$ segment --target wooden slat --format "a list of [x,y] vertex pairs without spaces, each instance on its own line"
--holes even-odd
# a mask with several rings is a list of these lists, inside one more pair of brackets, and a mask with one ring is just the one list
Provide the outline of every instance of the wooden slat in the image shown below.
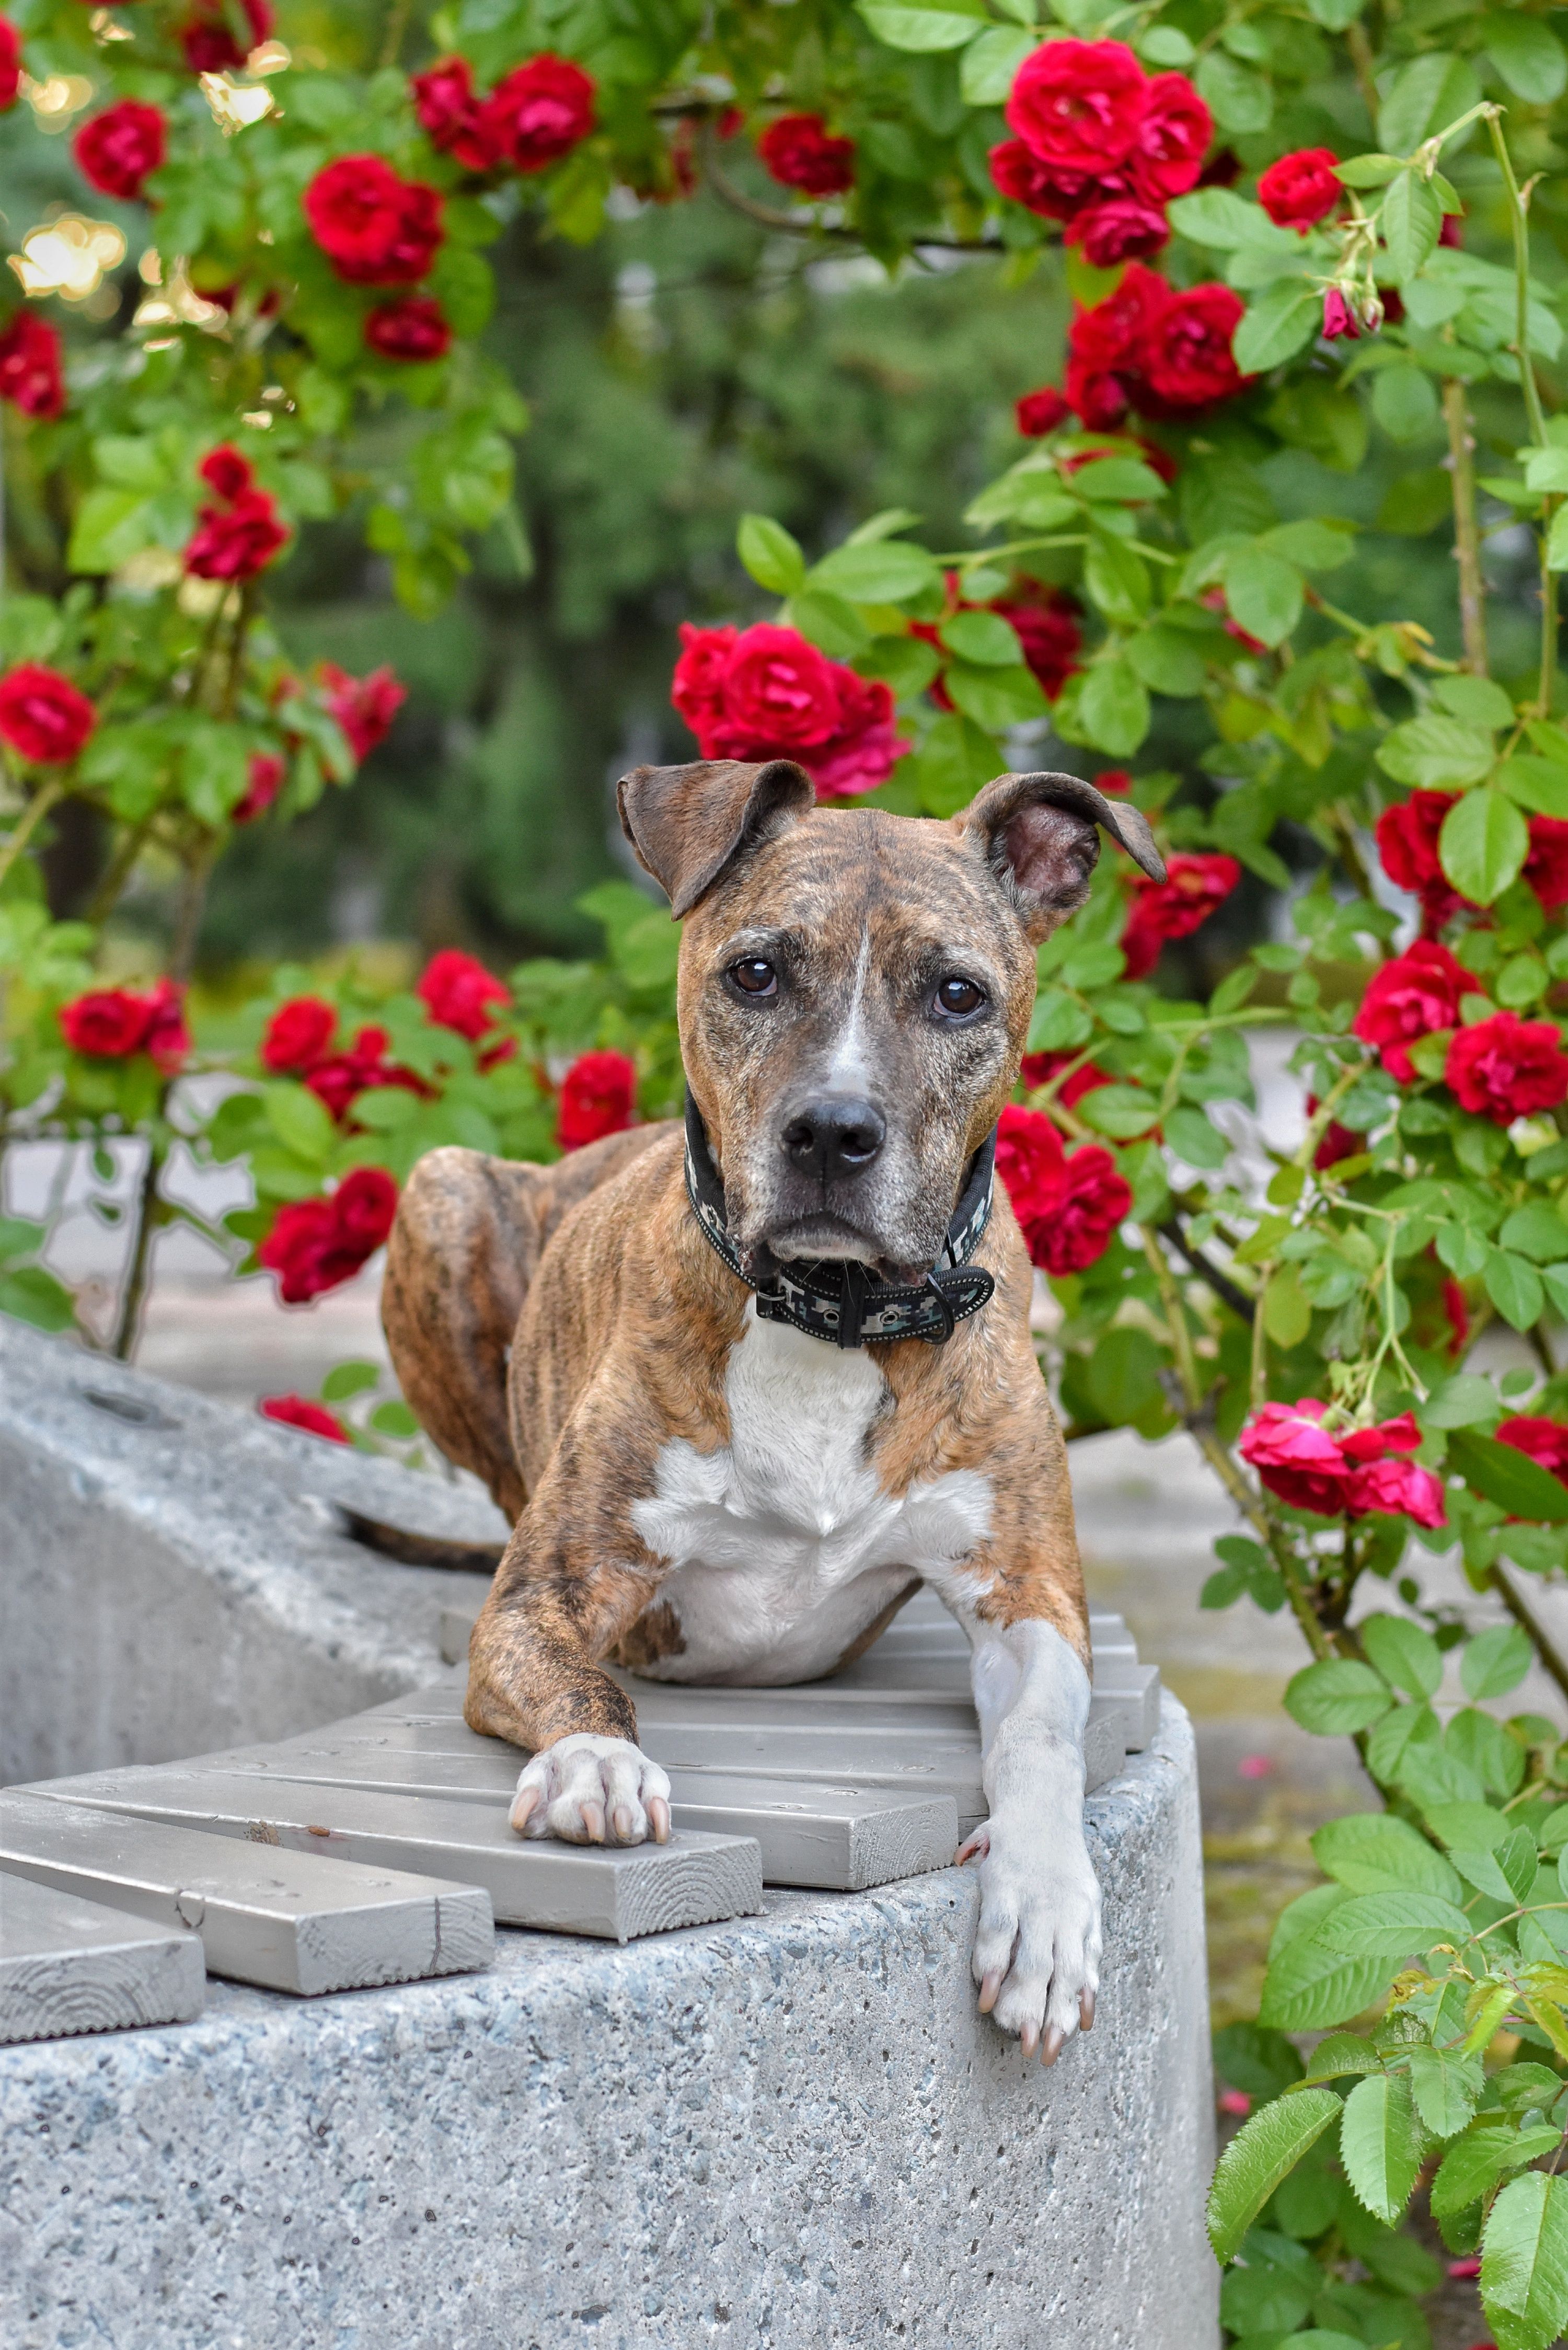
[[0,1794],[0,1867],[200,1937],[208,1970],[266,1987],[307,1995],[449,1973],[488,1964],[494,1946],[489,1901],[471,1881],[460,1887],[372,1867],[344,1870],[312,1852],[236,1850],[228,1836],[192,1832],[201,1822],[176,1826],[124,1814],[135,1806],[104,1805],[95,1789],[129,1773],[51,1783],[48,1790]]
[[0,1873],[0,2044],[189,2021],[202,2012],[205,1978],[202,1943],[194,1934],[151,1924],[21,1876]]
[[761,1855],[753,1839],[678,1831],[667,1846],[646,1845],[624,1850],[524,1840],[511,1831],[504,1809],[358,1788],[304,1784],[256,1774],[165,1765],[54,1783],[77,1798],[184,1831],[276,1844],[280,1866],[297,1856],[327,1871],[341,1863],[408,1870],[484,1888],[499,1922],[625,1940],[654,1932],[757,1912],[762,1905]]
[[[958,1839],[957,1809],[951,1797],[834,1785],[812,1788],[794,1782],[730,1779],[676,1772],[671,1776],[671,1814],[676,1829],[755,1838],[760,1848],[764,1883],[855,1891],[950,1865]],[[245,1750],[211,1760],[208,1767],[278,1781],[345,1787],[509,1808],[523,1758],[517,1748],[454,1725],[447,1731],[357,1740],[302,1737],[275,1747]]]

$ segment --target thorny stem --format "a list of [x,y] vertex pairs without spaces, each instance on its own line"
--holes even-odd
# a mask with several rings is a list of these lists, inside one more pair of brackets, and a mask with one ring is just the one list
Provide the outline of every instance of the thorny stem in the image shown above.
[[1272,1522],[1259,1496],[1252,1491],[1210,1426],[1189,1419],[1188,1431],[1236,1504],[1261,1537],[1281,1575],[1292,1610],[1316,1661],[1327,1661],[1339,1653],[1318,1617],[1293,1551]]
[[[1485,109],[1488,131],[1498,161],[1509,203],[1514,256],[1516,296],[1515,354],[1532,443],[1542,450],[1551,445],[1529,343],[1529,303],[1530,263],[1527,203],[1517,181],[1501,125],[1501,108]],[[1550,717],[1557,659],[1557,580],[1546,559],[1554,502],[1548,496],[1543,515],[1541,551],[1542,630],[1540,671],[1536,704],[1539,716]]]
[[[1255,1410],[1267,1399],[1267,1336],[1264,1305],[1269,1284],[1279,1261],[1272,1256],[1258,1267],[1258,1308],[1253,1321],[1251,1368],[1251,1401]],[[1315,1155],[1340,1100],[1362,1075],[1360,1065],[1353,1065],[1337,1078],[1309,1119],[1305,1135],[1291,1164],[1304,1172]]]
[[1466,668],[1476,676],[1486,676],[1489,666],[1484,603],[1485,585],[1481,567],[1473,457],[1474,445],[1464,381],[1455,377],[1444,380],[1442,403],[1449,441],[1455,535],[1455,552],[1459,576],[1459,607]]
[[382,71],[391,68],[398,62],[410,12],[411,0],[393,0],[393,5],[389,10],[379,64]]
[[[134,1209],[134,1233],[130,1255],[109,1350],[117,1360],[130,1360],[137,1343],[149,1281],[152,1237],[161,1222],[158,1182],[167,1156],[167,1144],[159,1140],[155,1132],[149,1137],[146,1159],[138,1187]],[[168,1089],[158,1109],[161,1118]]]
[[1370,42],[1364,26],[1358,19],[1351,24],[1347,31],[1346,44],[1359,90],[1367,111],[1368,120],[1375,131],[1381,103],[1375,81],[1375,60]]
[[1335,805],[1331,813],[1330,821],[1334,833],[1338,858],[1358,896],[1370,902],[1375,902],[1375,890],[1356,838],[1353,822],[1341,806]]
[[44,816],[66,795],[68,786],[67,777],[57,776],[43,785],[27,805],[0,852],[0,885],[4,882],[10,870]]
[[1189,1412],[1196,1412],[1202,1403],[1202,1387],[1191,1345],[1191,1335],[1187,1324],[1186,1308],[1168,1262],[1154,1232],[1140,1226],[1144,1252],[1157,1282],[1170,1337],[1173,1356]]
[[126,827],[96,892],[86,917],[94,927],[106,921],[117,904],[149,835],[153,821],[151,814],[136,824]]
[[171,962],[171,975],[177,985],[184,986],[191,977],[207,891],[217,854],[217,843],[213,840],[186,858],[182,879],[178,919]]

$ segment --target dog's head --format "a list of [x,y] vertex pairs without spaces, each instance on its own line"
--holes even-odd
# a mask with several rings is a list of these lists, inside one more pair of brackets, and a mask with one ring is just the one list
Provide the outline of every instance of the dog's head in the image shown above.
[[880,811],[817,808],[811,779],[791,761],[755,764],[717,761],[635,771],[619,784],[621,823],[639,857],[686,921],[680,959],[679,1011],[685,1068],[722,1174],[732,1236],[753,1274],[765,1277],[772,1259],[858,1258],[888,1278],[919,1279],[939,1253],[971,1157],[994,1123],[1015,1080],[1035,992],[1035,946],[1085,899],[1104,827],[1156,879],[1165,872],[1144,817],[1073,776],[1047,774],[1001,776],[950,822],[909,819]]

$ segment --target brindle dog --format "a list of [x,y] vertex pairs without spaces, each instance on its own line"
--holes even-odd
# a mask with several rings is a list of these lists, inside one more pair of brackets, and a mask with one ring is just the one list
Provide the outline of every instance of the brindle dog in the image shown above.
[[[827,1675],[861,1651],[924,1580],[969,1632],[991,1816],[961,1854],[984,1856],[974,1966],[982,2008],[1049,2061],[1093,2010],[1100,1948],[1099,1894],[1082,1835],[1082,1736],[1089,1699],[1087,1623],[1064,1447],[1030,1340],[1031,1266],[1002,1186],[976,1254],[995,1293],[940,1346],[912,1336],[850,1350],[757,1313],[753,1289],[711,1247],[688,1201],[679,1127],[634,1128],[545,1169],[440,1149],[414,1170],[391,1238],[383,1317],[405,1395],[442,1450],[483,1478],[516,1525],[471,1641],[468,1722],[530,1751],[511,1814],[521,1834],[628,1844],[669,1834],[669,1780],[638,1748],[634,1708],[598,1660],[661,1679],[778,1685]],[[1156,879],[1164,871],[1142,816],[1064,775],[1004,775],[949,824],[817,807],[805,773],[784,761],[637,769],[619,786],[623,826],[684,923],[678,1004],[686,1075],[720,1178],[729,1237],[753,1287],[792,1263],[857,1260],[878,1280],[919,1283],[938,1257],[969,1172],[1015,1081],[1035,991],[1034,946],[1085,899],[1104,827]]]

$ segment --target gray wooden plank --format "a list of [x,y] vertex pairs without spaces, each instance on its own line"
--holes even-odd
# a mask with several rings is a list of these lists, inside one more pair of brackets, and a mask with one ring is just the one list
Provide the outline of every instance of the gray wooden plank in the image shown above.
[[[209,1971],[303,1996],[450,1973],[488,1964],[494,1949],[489,1899],[470,1880],[459,1887],[376,1866],[344,1870],[313,1851],[235,1850],[229,1837],[194,1832],[200,1824],[161,1825],[98,1792],[123,1773],[106,1774],[0,1794],[0,1867],[200,1937]],[[240,1831],[258,1846],[269,1840],[248,1823]]]
[[[671,1817],[677,1829],[753,1837],[760,1847],[764,1883],[854,1891],[950,1865],[958,1839],[956,1805],[950,1796],[836,1785],[815,1788],[787,1781],[732,1780],[671,1773]],[[227,1774],[254,1774],[270,1779],[509,1806],[523,1758],[516,1748],[456,1727],[431,1735],[441,1742],[414,1748],[380,1739],[353,1741],[303,1737],[276,1747],[243,1750],[213,1762]]]
[[55,1791],[209,1839],[247,1838],[277,1846],[279,1862],[306,1857],[328,1871],[341,1864],[419,1873],[484,1888],[499,1922],[626,1940],[657,1931],[753,1913],[761,1908],[762,1858],[754,1839],[678,1831],[664,1847],[650,1844],[621,1850],[518,1838],[502,1808],[358,1788],[306,1784],[263,1775],[164,1765],[105,1773],[92,1779],[53,1783]]
[[202,1943],[192,1932],[157,1926],[21,1876],[0,1872],[0,2044],[188,2021],[202,2013],[205,1975]]

